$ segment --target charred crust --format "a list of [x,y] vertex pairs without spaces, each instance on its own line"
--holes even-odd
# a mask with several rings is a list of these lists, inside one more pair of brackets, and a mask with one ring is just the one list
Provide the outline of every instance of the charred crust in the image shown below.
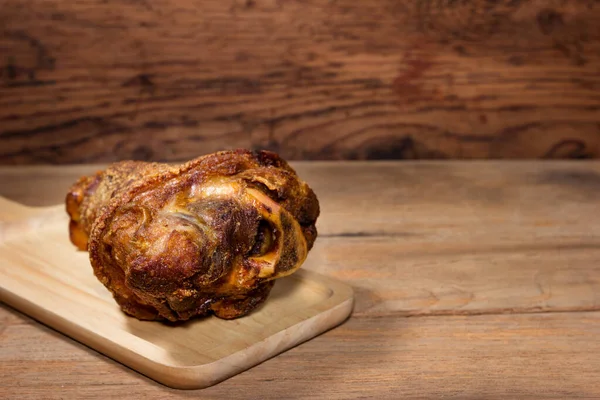
[[242,298],[225,298],[217,301],[211,305],[211,309],[219,318],[226,319],[235,319],[246,315],[265,302],[275,282],[273,280],[262,284]]
[[[275,281],[257,281],[255,285],[228,292],[219,292],[219,287],[228,284],[229,266],[237,255],[259,254],[258,244],[264,244],[266,238],[260,227],[261,219],[255,210],[240,209],[235,201],[204,202],[201,207],[210,208],[204,211],[213,218],[203,222],[210,226],[217,226],[214,247],[200,245],[188,236],[174,231],[167,239],[167,247],[175,250],[151,256],[140,250],[140,254],[122,254],[117,251],[119,244],[123,246],[122,237],[116,237],[131,228],[130,236],[136,238],[143,237],[143,228],[137,227],[131,221],[146,219],[154,222],[156,211],[180,193],[186,192],[194,185],[201,185],[215,177],[229,177],[241,179],[279,204],[300,227],[308,249],[312,248],[317,235],[315,224],[320,212],[316,195],[297,175],[287,162],[274,153],[266,151],[233,150],[220,152],[197,158],[177,167],[164,164],[127,161],[113,164],[107,169],[89,177],[82,177],[71,189],[66,199],[72,240],[75,245],[77,229],[87,232],[86,242],[91,264],[98,279],[109,289],[124,312],[139,319],[177,321],[213,313],[221,318],[230,319],[246,315],[266,300]],[[286,265],[296,265],[300,256],[291,248],[282,258]],[[194,223],[184,218],[179,223],[194,229]],[[140,210],[146,208],[148,215],[131,206],[136,204]],[[283,221],[288,229],[292,229],[291,221]],[[274,211],[266,204],[269,213]]]

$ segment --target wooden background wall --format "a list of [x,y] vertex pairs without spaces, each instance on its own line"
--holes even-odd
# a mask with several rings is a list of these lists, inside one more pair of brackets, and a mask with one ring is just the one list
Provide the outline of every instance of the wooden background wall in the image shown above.
[[226,147],[270,148],[291,159],[474,158],[584,158],[600,156],[600,2],[591,0],[539,1],[361,0],[1,0],[0,5],[0,164],[105,162],[125,158],[178,161]]

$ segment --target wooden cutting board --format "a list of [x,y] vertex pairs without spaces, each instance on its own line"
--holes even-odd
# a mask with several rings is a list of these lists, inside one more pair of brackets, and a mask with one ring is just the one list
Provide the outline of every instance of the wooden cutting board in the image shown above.
[[77,251],[68,238],[68,220],[63,206],[40,208],[29,208],[0,197],[0,300],[65,334],[155,380],[171,387],[191,389],[208,387],[264,361],[343,322],[351,313],[353,302],[352,290],[346,285],[321,275],[301,269],[292,275],[277,281],[269,298],[262,307],[245,317],[228,321],[212,317],[197,319],[178,326],[170,326],[157,322],[140,321],[123,314],[106,288],[94,277],[86,252]]

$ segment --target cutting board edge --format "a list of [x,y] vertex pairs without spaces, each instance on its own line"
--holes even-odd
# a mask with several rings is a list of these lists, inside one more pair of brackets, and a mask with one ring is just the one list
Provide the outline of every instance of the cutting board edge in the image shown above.
[[[167,386],[177,389],[202,389],[212,386],[260,364],[329,330],[339,325],[348,319],[352,312],[354,302],[352,297],[347,299],[330,309],[292,326],[273,335],[261,342],[255,343],[246,349],[242,350],[222,359],[204,365],[188,367],[169,367],[167,373],[163,375],[157,375],[166,371],[162,368],[143,374]],[[258,357],[253,359],[249,357],[245,359],[245,352],[255,352],[270,342],[278,343],[274,349],[264,353],[264,357]],[[224,372],[211,378],[206,376],[206,372],[223,368]],[[301,331],[302,329],[307,333],[294,335],[294,331]],[[237,366],[237,368],[226,369],[227,364]],[[157,364],[163,368],[162,364]]]

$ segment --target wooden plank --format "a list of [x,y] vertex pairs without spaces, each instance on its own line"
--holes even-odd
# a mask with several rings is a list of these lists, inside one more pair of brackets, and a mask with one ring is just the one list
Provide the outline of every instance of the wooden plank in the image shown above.
[[600,207],[597,201],[600,195],[600,162],[532,162],[528,161],[496,162],[479,161],[455,162],[388,162],[299,164],[299,173],[314,187],[323,208],[319,228],[325,236],[401,236],[410,241],[448,242],[459,244],[515,244],[532,243],[541,244],[558,240],[562,243],[588,241],[598,238],[600,234],[599,226],[589,222],[597,218]]
[[600,52],[600,4],[595,0],[551,1],[484,1],[455,2],[374,0],[368,1],[340,0],[283,1],[267,0],[154,1],[84,0],[64,1],[4,0],[0,12],[0,164],[102,162],[126,158],[178,161],[226,147],[270,148],[292,159],[465,158],[596,157],[600,154],[599,118]]
[[267,399],[296,398],[342,399],[365,398],[435,398],[454,396],[461,398],[599,398],[600,394],[597,378],[600,373],[599,353],[600,313],[565,313],[405,318],[352,318],[343,325],[229,380],[202,391],[182,392],[163,387],[80,345],[30,321],[11,310],[0,310],[0,315],[7,314],[18,321],[5,328],[0,349],[0,379],[5,397],[24,399],[47,399],[129,397],[176,399],[200,396],[204,399],[245,399],[249,396]]
[[517,313],[531,312],[600,310],[600,276],[597,271],[600,261],[600,240],[584,246],[568,245],[555,247],[511,246],[495,248],[473,246],[460,248],[446,243],[402,243],[405,239],[341,238],[330,238],[319,241],[304,267],[342,280],[353,287],[356,294],[354,316],[419,315],[437,315]]
[[[591,243],[600,237],[600,224],[589,223],[598,216],[599,207],[597,200],[600,195],[600,162],[579,162],[559,161],[542,163],[525,161],[499,162],[476,161],[464,162],[443,162],[422,161],[418,162],[293,162],[300,176],[312,186],[320,199],[322,211],[318,224],[321,237],[335,236],[352,237],[386,236],[403,237],[403,241],[449,243],[464,246],[473,243],[498,246],[499,245]],[[63,202],[67,189],[80,175],[91,174],[103,165],[62,167],[48,166],[0,167],[0,195],[34,206],[57,204]]]

